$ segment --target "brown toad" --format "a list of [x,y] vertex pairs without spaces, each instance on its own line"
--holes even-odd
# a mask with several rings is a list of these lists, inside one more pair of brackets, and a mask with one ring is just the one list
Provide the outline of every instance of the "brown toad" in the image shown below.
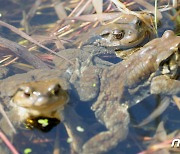
[[150,36],[150,31],[145,23],[140,19],[136,16],[131,14],[122,14],[118,19],[118,20],[113,23],[110,23],[99,27],[94,30],[94,32],[90,31],[92,32],[88,33],[91,37],[92,36],[88,41],[87,43],[91,43],[95,45],[101,46],[117,50],[124,50],[131,49],[147,41]]
[[40,117],[55,118],[60,119],[59,115],[59,111],[63,109],[65,104],[69,101],[69,97],[67,91],[68,90],[62,89],[61,85],[63,85],[63,81],[60,81],[60,79],[48,79],[50,80],[34,81],[28,83],[24,83],[20,85],[10,102],[15,110],[17,111],[15,111],[19,117],[20,118],[18,118],[20,122],[26,120],[27,118]]
[[[167,77],[168,75],[164,74],[162,70],[165,66],[164,64],[171,60],[172,57],[177,54],[179,55],[179,49],[180,37],[175,35],[172,31],[166,31],[161,38],[158,38],[151,41],[127,59],[115,65],[105,69],[104,70],[101,76],[101,84],[100,93],[96,102],[93,104],[92,109],[94,111],[97,118],[102,124],[106,126],[107,130],[96,135],[84,144],[82,153],[102,153],[108,151],[114,147],[121,141],[125,138],[128,132],[129,115],[127,109],[127,108],[132,106],[136,104],[145,98],[150,95],[150,87],[152,79],[154,79],[160,76]],[[179,68],[179,59],[176,59],[174,67],[169,67],[169,71],[179,76],[179,73],[177,67]],[[178,94],[180,91],[179,85],[177,88],[174,83],[176,90],[173,94]],[[172,81],[180,83],[180,81],[175,79],[175,75]],[[166,45],[161,46],[165,41]]]
[[[151,79],[158,75],[164,71],[160,71],[161,67],[164,69],[167,67],[165,65],[161,66],[162,63],[178,52],[179,52],[178,47],[180,40],[180,38],[175,36],[172,31],[166,31],[162,38],[156,39],[150,42],[127,59],[120,63],[113,66],[103,64],[106,68],[99,66],[97,67],[98,62],[93,60],[93,54],[88,55],[88,57],[84,60],[79,57],[80,53],[76,56],[72,53],[70,57],[76,62],[75,68],[74,66],[67,66],[71,64],[58,65],[62,70],[41,70],[28,72],[29,77],[24,80],[40,80],[44,78],[52,78],[53,76],[57,78],[65,77],[73,87],[76,91],[81,101],[94,100],[98,96],[96,103],[91,107],[95,112],[97,119],[101,121],[107,128],[108,130],[97,135],[85,143],[82,149],[82,153],[100,153],[108,151],[118,144],[122,140],[125,138],[128,132],[129,115],[127,109],[129,107],[137,103],[150,94],[150,88],[149,88]],[[8,94],[9,92],[6,88],[0,93],[1,97]],[[174,72],[175,75],[177,71],[176,66],[174,67],[170,67],[170,72]],[[162,48],[162,42],[167,42],[167,45]],[[4,79],[1,83],[1,87],[5,87],[7,83],[3,86]],[[14,78],[9,78],[10,82]],[[101,86],[99,94],[99,85]],[[72,124],[70,122],[69,125],[73,125],[73,121]],[[24,76],[22,74],[21,78]],[[95,65],[92,63],[95,62]]]

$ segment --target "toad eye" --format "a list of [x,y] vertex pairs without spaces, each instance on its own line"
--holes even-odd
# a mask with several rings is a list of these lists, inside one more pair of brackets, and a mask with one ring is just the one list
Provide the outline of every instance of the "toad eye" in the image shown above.
[[141,20],[137,20],[136,24],[138,27],[142,26],[142,21]]
[[126,31],[122,30],[115,29],[115,31],[114,29],[112,33],[116,40],[117,39],[122,39],[124,36],[125,32]]
[[180,42],[178,45],[178,52],[180,52]]
[[61,87],[58,83],[56,86],[55,84],[55,87],[50,91],[51,95],[56,96],[58,96],[60,91],[61,91]]

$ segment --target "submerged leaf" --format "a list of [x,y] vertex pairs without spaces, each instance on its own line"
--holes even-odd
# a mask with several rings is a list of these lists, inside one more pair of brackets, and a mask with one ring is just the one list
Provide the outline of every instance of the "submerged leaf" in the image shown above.
[[31,148],[27,148],[24,150],[24,154],[28,154],[32,152],[32,149]]
[[49,125],[48,119],[39,119],[38,122],[40,125],[41,123],[43,127],[45,127]]

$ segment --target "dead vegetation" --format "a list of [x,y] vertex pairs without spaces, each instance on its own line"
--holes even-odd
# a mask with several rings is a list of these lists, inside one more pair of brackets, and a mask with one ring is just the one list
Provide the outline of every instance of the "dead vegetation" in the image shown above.
[[[171,11],[170,17],[178,26],[180,23],[180,3],[176,0],[136,0],[126,0],[122,1],[114,0],[73,0],[66,1],[54,0],[28,0],[28,4],[26,0],[8,0],[6,1],[0,0],[1,5],[0,8],[0,50],[1,54],[0,65],[2,67],[12,65],[16,66],[18,65],[22,65],[21,61],[17,60],[21,58],[26,61],[35,68],[46,68],[53,67],[51,64],[51,55],[55,54],[60,57],[65,58],[55,52],[71,47],[79,47],[83,44],[82,40],[87,40],[89,36],[83,34],[96,27],[108,24],[118,20],[122,13],[136,15],[141,19],[155,31],[158,33],[158,21],[163,18],[162,13],[165,12]],[[156,151],[160,149],[153,146],[149,146],[148,150],[140,153],[148,153]],[[7,35],[4,31],[4,27],[10,30]],[[24,64],[25,70],[29,70],[29,66]],[[151,15],[151,19],[147,18],[147,14]],[[166,134],[165,140],[170,141]],[[2,139],[2,134],[0,131],[0,136]],[[167,145],[164,140],[164,144],[162,145]],[[165,148],[168,150],[169,147]],[[179,32],[178,27],[177,30]]]

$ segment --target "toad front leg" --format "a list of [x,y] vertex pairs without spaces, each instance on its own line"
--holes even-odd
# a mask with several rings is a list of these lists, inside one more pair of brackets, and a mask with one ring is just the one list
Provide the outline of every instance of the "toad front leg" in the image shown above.
[[165,75],[161,75],[159,76],[158,76],[154,78],[153,79],[151,82],[151,88],[150,86],[151,94],[157,94],[172,95],[176,95],[180,94],[180,81],[178,80],[172,79]]
[[119,104],[118,102],[113,102],[107,101],[109,102],[103,102],[103,104],[104,104],[100,110],[96,110],[95,113],[97,118],[103,120],[99,122],[103,123],[106,126],[107,130],[108,131],[104,131],[98,134],[92,138],[83,145],[83,149],[82,153],[85,154],[96,154],[103,153],[108,151],[114,147],[127,136],[128,132],[129,116],[128,112],[127,111],[127,107]]

